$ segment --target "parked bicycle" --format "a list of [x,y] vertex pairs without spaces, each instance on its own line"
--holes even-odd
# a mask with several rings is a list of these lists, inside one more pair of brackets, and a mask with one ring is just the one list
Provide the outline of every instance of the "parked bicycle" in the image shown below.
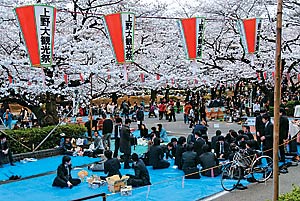
[[259,182],[259,183],[267,181],[272,175],[273,171],[273,161],[271,157],[264,155],[263,156],[261,151],[255,151],[255,154],[248,156],[244,156],[242,152],[238,151],[234,154],[233,160],[227,163],[222,166],[222,171],[221,184],[224,190],[228,191],[232,191],[239,185],[242,179],[246,179],[252,182]]

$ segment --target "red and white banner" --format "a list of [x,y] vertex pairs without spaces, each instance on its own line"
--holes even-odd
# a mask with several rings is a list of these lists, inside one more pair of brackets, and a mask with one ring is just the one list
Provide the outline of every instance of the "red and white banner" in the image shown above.
[[67,86],[68,84],[68,75],[66,74],[64,74],[64,80],[66,84]]
[[84,77],[83,73],[81,73],[79,74],[81,82],[84,82]]
[[264,80],[267,80],[267,72],[266,71],[264,72],[263,73]]
[[145,82],[145,78],[143,73],[141,73],[140,76],[140,80],[141,82]]
[[160,80],[160,75],[158,74],[156,74],[156,80]]
[[134,35],[135,17],[133,13],[127,13],[124,12],[120,13],[111,14],[104,16],[104,24],[110,40],[110,43],[112,47],[116,61],[120,64],[133,62],[134,40]]
[[54,38],[56,18],[56,8],[46,5],[31,5],[19,7],[14,9],[16,15],[21,29],[24,41],[26,45],[30,61],[32,66],[39,67],[44,67],[51,66],[53,61]]
[[258,51],[259,49],[259,41],[262,23],[262,20],[258,18],[253,18],[251,19],[246,19],[238,21],[238,26],[240,33],[241,38],[244,49],[246,53],[252,54]]
[[8,75],[9,84],[12,84],[13,82],[13,77],[10,75]]
[[202,58],[202,53],[204,37],[205,22],[205,18],[201,17],[197,17],[193,18],[181,19],[178,23],[181,34],[185,49],[185,52],[187,56],[187,59],[193,60]]
[[259,72],[255,73],[257,74],[257,78],[260,82],[261,79],[260,74]]

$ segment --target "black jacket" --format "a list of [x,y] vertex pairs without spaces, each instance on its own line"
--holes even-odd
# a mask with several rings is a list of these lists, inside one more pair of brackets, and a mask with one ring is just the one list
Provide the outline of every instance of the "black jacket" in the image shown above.
[[187,151],[182,154],[182,168],[183,170],[189,167],[196,167],[198,162],[197,155],[197,153],[193,151]]
[[205,140],[203,138],[199,137],[199,138],[195,140],[194,145],[194,150],[197,154],[199,156],[203,153],[203,149],[202,148],[205,143]]
[[158,166],[159,163],[162,159],[163,161],[164,153],[162,147],[158,145],[153,145],[150,147],[149,154],[149,164],[155,167]]
[[143,185],[151,185],[149,173],[144,163],[140,158],[134,166],[135,178],[136,179],[141,179],[143,182],[142,186]]
[[119,175],[121,178],[121,174],[119,170],[121,167],[119,160],[115,158],[111,158],[113,159],[110,159],[104,162],[104,173],[109,175],[106,175],[109,177],[115,175]]
[[130,156],[131,152],[130,135],[130,130],[129,126],[123,125],[121,129],[120,142],[120,151],[125,154],[129,154]]
[[103,122],[103,126],[102,133],[103,135],[108,133],[112,133],[113,129],[113,121],[110,119],[105,119]]
[[266,148],[272,148],[273,146],[273,124],[269,121],[267,124],[267,125],[264,130],[264,135],[265,137],[264,144]]
[[279,131],[279,139],[282,143],[283,140],[288,138],[289,126],[289,121],[287,117],[286,116],[282,116],[281,114],[280,118]]

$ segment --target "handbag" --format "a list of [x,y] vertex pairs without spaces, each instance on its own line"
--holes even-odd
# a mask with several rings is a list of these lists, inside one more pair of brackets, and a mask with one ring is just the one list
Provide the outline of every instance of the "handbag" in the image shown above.
[[199,173],[199,168],[195,167],[189,167],[184,169],[183,170],[185,175],[185,179],[200,179],[201,177]]

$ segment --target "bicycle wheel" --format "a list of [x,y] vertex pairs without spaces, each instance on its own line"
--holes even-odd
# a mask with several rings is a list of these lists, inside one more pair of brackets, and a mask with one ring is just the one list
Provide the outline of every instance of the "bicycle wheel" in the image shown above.
[[273,161],[271,157],[267,156],[261,156],[255,160],[252,165],[251,170],[252,175],[254,179],[258,182],[264,182],[270,178],[272,174],[273,170]]
[[241,167],[240,167],[236,164],[228,164],[226,167],[225,165],[222,171],[221,184],[224,190],[229,191],[231,191],[235,189],[239,183],[241,178]]

